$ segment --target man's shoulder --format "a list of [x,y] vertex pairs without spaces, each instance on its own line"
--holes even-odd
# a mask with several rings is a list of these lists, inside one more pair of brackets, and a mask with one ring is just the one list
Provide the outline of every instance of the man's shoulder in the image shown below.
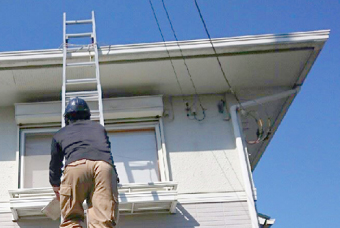
[[57,137],[64,134],[69,131],[81,130],[79,129],[79,127],[82,128],[81,126],[82,126],[86,125],[91,127],[92,128],[97,128],[106,129],[101,124],[95,121],[89,120],[85,120],[83,121],[78,121],[74,123],[72,123],[62,128],[58,131],[56,132],[54,136]]
[[91,120],[89,120],[85,122],[88,122],[86,123],[94,127],[100,128],[104,128],[105,127],[98,122]]
[[63,127],[60,129],[54,134],[52,139],[57,141],[60,136],[61,135],[62,135],[65,130],[66,127],[67,126]]

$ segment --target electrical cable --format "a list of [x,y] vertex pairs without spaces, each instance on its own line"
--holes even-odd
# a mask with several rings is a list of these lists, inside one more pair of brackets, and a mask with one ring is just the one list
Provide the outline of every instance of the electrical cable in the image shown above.
[[[197,0],[194,0],[195,2],[196,7],[200,16],[202,22],[204,26],[206,33],[208,37],[213,50],[217,60],[222,73],[225,80],[229,87],[230,91],[233,95],[238,103],[240,108],[244,110],[245,110],[242,106],[241,102],[236,93],[233,89],[229,81],[226,76],[225,72],[224,71],[216,50],[211,39],[211,37],[210,35],[207,27],[200,9],[198,5]],[[235,174],[237,173],[234,170]],[[262,119],[261,122],[262,124]],[[229,159],[228,160],[230,163]]]
[[[177,36],[173,27],[169,14],[165,5],[164,0],[162,0],[164,10],[165,10],[169,22],[174,36],[176,40],[181,54],[188,72],[188,74],[192,83],[199,101],[203,112],[203,117],[202,119],[198,119],[195,114],[193,118],[199,121],[200,121],[204,120],[206,116],[205,111],[198,96],[197,90],[191,76],[191,74],[185,60],[185,58],[182,52],[182,50],[178,42]],[[229,183],[230,187],[235,191],[233,192],[237,192],[234,188],[228,177],[225,172],[223,172],[226,178]],[[236,171],[232,168],[233,171],[240,184],[242,185],[241,181],[238,179]],[[223,151],[224,155],[228,161],[231,166],[232,167],[231,163],[225,153],[225,151]],[[216,157],[214,153],[212,152],[218,164],[222,170],[223,170]],[[236,95],[236,94],[233,95],[237,97],[236,98],[237,102],[241,105],[240,101],[239,100]],[[242,203],[241,205],[244,210],[244,211],[248,211],[244,206]],[[241,204],[241,200],[239,196],[240,195],[236,195],[240,202]],[[187,104],[187,113],[190,110]],[[250,217],[247,212],[248,217],[250,218]],[[228,83],[229,84],[228,80],[226,79]],[[231,86],[228,87],[231,89]],[[190,119],[189,115],[188,118]],[[222,71],[224,74],[223,70]]]
[[[241,110],[245,110],[242,106],[241,102],[236,93],[233,89],[228,79],[227,78],[222,66],[221,62],[219,58],[216,50],[211,39],[211,37],[204,19],[199,6],[197,2],[197,0],[194,0],[196,8],[199,14],[204,27],[206,33],[209,39],[209,41],[211,45],[217,60],[222,73],[225,80],[229,87],[231,93],[233,94],[241,109]],[[261,119],[256,121],[258,125],[258,129],[257,132],[258,138],[257,140],[248,142],[248,143],[253,144],[255,144],[263,141],[268,139],[271,133],[272,127],[271,120],[268,116],[269,116],[265,109],[267,117],[268,129],[267,133],[263,136],[264,131],[263,128],[263,124]]]
[[177,73],[174,66],[173,62],[171,58],[170,53],[166,45],[165,39],[163,35],[163,33],[160,26],[156,13],[151,0],[149,0],[149,3],[153,12],[154,17],[155,19],[160,33],[167,53],[169,57],[174,74],[176,78],[177,83],[180,89],[182,96],[184,104],[185,103],[183,90],[180,84]]
[[266,134],[264,135],[260,141],[261,142],[262,142],[268,139],[272,132],[272,125],[271,118],[270,118],[266,108],[262,103],[258,103],[255,99],[255,102],[261,106],[265,113],[267,118],[267,129],[268,129]]
[[211,37],[204,19],[199,6],[197,2],[197,0],[194,0],[196,7],[197,10],[200,16],[202,22],[205,29],[205,31],[208,37],[213,50],[218,62],[220,68],[224,78],[229,87],[231,93],[233,94],[241,109],[244,109],[238,97],[232,87],[229,81],[226,76],[216,50],[211,39]]
[[[264,125],[262,119],[259,119],[251,113],[255,111],[250,111],[246,112],[245,116],[247,117],[248,116],[252,117],[257,124],[257,129],[256,136],[257,136],[256,140],[246,140],[247,143],[252,145],[253,144],[257,144],[264,141],[268,139],[271,133],[272,127],[271,120],[266,110],[265,111],[267,118],[267,131],[265,134]],[[257,111],[256,113],[258,114]]]
[[200,121],[204,120],[206,115],[205,114],[205,110],[206,110],[203,106],[197,91],[197,89],[193,80],[192,75],[190,72],[189,68],[186,62],[185,57],[183,53],[182,49],[179,44],[179,40],[178,39],[175,31],[171,20],[167,9],[165,4],[164,0],[162,0],[163,7],[166,13],[167,17],[169,23],[175,39],[176,39],[177,42],[176,43],[178,47],[182,58],[188,74],[193,87],[196,95],[200,104],[200,106],[202,110],[203,114],[203,118],[199,119],[196,115],[194,115],[194,119]]

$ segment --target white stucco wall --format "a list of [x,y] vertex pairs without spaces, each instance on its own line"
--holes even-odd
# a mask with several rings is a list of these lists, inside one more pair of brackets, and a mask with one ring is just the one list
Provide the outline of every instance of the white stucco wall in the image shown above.
[[9,196],[8,191],[10,189],[15,189],[19,186],[17,185],[18,181],[18,168],[16,160],[17,142],[17,127],[15,121],[14,110],[14,106],[12,107],[0,107],[0,170],[1,168],[0,175],[0,201],[5,201],[9,200]]
[[[212,192],[239,191],[243,191],[243,180],[241,174],[239,158],[235,148],[235,140],[233,134],[233,129],[230,121],[224,121],[226,115],[218,112],[217,103],[226,97],[222,95],[210,95],[200,96],[204,108],[206,108],[206,118],[202,121],[191,120],[187,118],[185,109],[186,107],[182,97],[171,98],[164,97],[164,103],[165,113],[169,115],[164,118],[164,132],[166,143],[166,148],[169,155],[170,174],[172,180],[179,183],[178,188],[180,193]],[[0,201],[4,201],[8,200],[8,189],[16,189],[18,181],[18,169],[16,160],[17,142],[17,128],[14,116],[14,107],[0,107],[0,166],[4,172],[0,172]],[[197,101],[195,105],[198,113],[198,118],[201,118],[202,112]],[[193,103],[194,97],[184,97],[189,101],[190,107]]]
[[[240,163],[238,155],[235,149],[235,142],[232,125],[230,121],[224,121],[226,115],[218,112],[217,104],[220,100],[225,98],[224,95],[207,95],[200,97],[203,106],[206,110],[206,118],[202,121],[191,120],[187,118],[185,109],[186,107],[181,97],[171,98],[164,98],[165,112],[168,116],[164,118],[164,132],[166,144],[166,148],[169,155],[170,171],[172,176],[172,180],[178,182],[178,192],[183,193],[210,192],[239,191],[243,191],[243,181],[240,168]],[[202,112],[197,101],[196,106],[198,117],[201,117]],[[194,99],[193,97],[185,97],[191,106]]]
[[[222,95],[211,95],[199,96],[206,111],[206,118],[202,121],[192,120],[187,118],[185,109],[186,107],[181,97],[172,98],[171,100],[167,97],[163,98],[165,111],[164,124],[164,134],[168,156],[171,180],[178,182],[178,189],[179,193],[229,192],[238,191],[243,191],[243,181],[240,168],[240,163],[238,155],[235,149],[235,141],[231,122],[225,120],[226,114],[219,113],[217,106],[218,102],[226,97]],[[16,160],[17,146],[17,127],[14,116],[14,107],[1,107],[0,112],[0,166],[2,170],[0,173],[0,201],[8,201],[8,189],[17,189],[18,177],[18,168]],[[198,114],[198,118],[202,118],[202,112],[197,101],[196,106]],[[184,98],[192,105],[194,100],[193,96]],[[246,206],[242,206],[242,211],[245,207]]]

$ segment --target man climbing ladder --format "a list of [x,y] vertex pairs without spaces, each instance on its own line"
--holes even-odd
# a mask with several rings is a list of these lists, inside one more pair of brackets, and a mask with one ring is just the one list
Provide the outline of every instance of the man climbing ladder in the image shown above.
[[[65,126],[55,134],[52,140],[50,168],[50,182],[57,197],[60,201],[61,213],[63,220],[60,227],[82,227],[81,224],[84,220],[84,214],[83,203],[86,199],[88,206],[88,228],[114,227],[118,219],[118,201],[117,180],[118,180],[111,153],[110,144],[105,128],[101,124],[90,120],[91,113],[87,104],[83,99],[77,98],[73,98],[69,103],[65,110]],[[65,167],[62,180],[61,180],[63,161],[65,157]]]

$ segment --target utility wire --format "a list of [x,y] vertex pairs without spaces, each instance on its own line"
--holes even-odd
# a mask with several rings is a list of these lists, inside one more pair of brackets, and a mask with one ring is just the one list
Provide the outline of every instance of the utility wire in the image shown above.
[[[195,2],[196,7],[199,14],[202,22],[204,26],[206,33],[209,39],[211,45],[216,57],[220,68],[224,78],[229,87],[231,92],[234,96],[236,100],[242,109],[244,109],[242,106],[242,105],[234,90],[233,90],[231,85],[228,79],[227,78],[225,73],[222,67],[222,65],[219,58],[217,54],[217,52],[212,42],[211,37],[210,35],[207,27],[200,9],[198,5],[197,0],[194,0]],[[241,204],[245,211],[249,211],[245,209],[242,204]],[[230,164],[231,164],[229,160],[230,159],[227,159],[229,163]],[[233,170],[236,175],[236,172],[233,168]]]
[[[229,87],[232,94],[233,94],[241,109],[245,110],[245,108],[243,108],[239,98],[238,97],[236,93],[233,89],[229,81],[226,76],[216,50],[211,39],[211,37],[204,19],[199,6],[197,2],[197,0],[194,0],[196,8],[199,14],[204,27],[206,33],[208,37],[213,50],[217,60],[222,73],[225,80]],[[261,140],[263,133],[263,128],[262,121],[261,119],[257,120],[257,118],[255,118],[256,122],[257,122],[258,126],[259,135],[257,140],[253,142],[249,142],[247,143],[253,144],[267,139],[271,133],[271,122],[269,117],[268,119],[268,131],[264,138],[262,139]]]
[[204,27],[207,35],[209,39],[211,45],[216,57],[220,68],[224,78],[229,87],[230,91],[234,96],[236,100],[242,109],[243,109],[240,101],[238,97],[232,87],[229,81],[226,76],[225,72],[224,71],[216,50],[214,46],[206,24],[200,9],[198,4],[197,1],[198,0],[194,0],[195,2],[196,8],[199,14]]
[[[193,87],[197,96],[198,96],[197,88],[196,87],[193,81],[192,76],[190,72],[189,68],[186,62],[185,57],[181,48],[178,42],[180,41],[178,39],[176,33],[172,24],[169,14],[165,5],[164,0],[162,0],[164,10],[165,10],[168,20],[172,30],[174,36],[177,42],[176,43],[179,49],[184,62],[184,64],[185,66],[191,81]],[[200,103],[201,103],[200,99],[198,98]]]
[[183,90],[180,84],[177,73],[174,66],[173,62],[171,58],[170,53],[166,45],[166,43],[161,29],[160,26],[157,16],[155,11],[151,0],[149,0],[150,5],[152,9],[153,13],[155,19],[160,33],[165,47],[170,60],[173,71],[176,77],[177,83],[180,89],[182,95],[183,101],[184,103],[184,95]]
[[179,40],[178,39],[172,23],[169,15],[168,11],[164,2],[164,0],[162,0],[163,7],[166,13],[167,17],[168,20],[171,27],[171,29],[175,38],[177,42],[176,43],[180,51],[181,55],[182,58],[187,71],[190,78],[190,80],[195,91],[195,93],[197,97],[200,104],[200,106],[203,112],[203,116],[204,116],[202,119],[198,119],[195,114],[195,116],[194,116],[196,120],[201,121],[205,118],[205,108],[202,105],[202,103],[199,97],[196,86],[195,85],[193,80],[192,75],[190,72],[189,68],[186,62],[185,57],[181,48],[179,44]]
[[[205,110],[202,105],[198,95],[196,87],[192,79],[192,77],[189,69],[187,65],[181,48],[178,42],[178,39],[175,31],[170,18],[169,14],[165,5],[164,0],[162,0],[164,10],[165,10],[166,14],[172,30],[174,36],[177,42],[177,46],[178,46],[185,65],[189,76],[196,94],[199,100],[203,113],[204,117],[202,119],[198,119],[195,115],[195,119],[199,121],[203,120],[205,117]],[[150,5],[152,9],[160,32],[164,43],[165,43],[164,37],[161,30],[160,26],[158,22],[156,14],[152,4],[151,0],[149,0]],[[218,58],[221,69],[226,80],[232,92],[237,99],[237,100],[240,105],[240,102],[236,95],[232,90],[232,88],[230,84],[225,75],[220,62]],[[232,168],[232,170],[236,176],[236,177],[240,184],[241,184],[241,182],[238,177],[236,172],[233,168],[230,161],[227,156],[226,157],[225,151],[223,151],[224,155],[228,161]],[[230,186],[233,190],[234,192],[237,192],[232,184],[229,179],[225,172],[223,172]],[[248,212],[248,211],[242,203],[239,195],[236,193],[236,197],[240,200],[241,205],[245,212]],[[218,164],[221,168],[223,170],[220,164],[219,163],[217,158],[213,152],[212,152]],[[216,51],[212,43],[211,44],[212,46],[217,57]],[[166,48],[167,51],[170,58],[170,55],[168,49]],[[247,213],[248,217],[250,218],[249,214]],[[208,34],[209,38],[210,38],[209,32]],[[176,77],[177,77],[177,74],[175,73]],[[210,41],[211,43],[211,38]],[[175,68],[174,71],[175,72]]]

